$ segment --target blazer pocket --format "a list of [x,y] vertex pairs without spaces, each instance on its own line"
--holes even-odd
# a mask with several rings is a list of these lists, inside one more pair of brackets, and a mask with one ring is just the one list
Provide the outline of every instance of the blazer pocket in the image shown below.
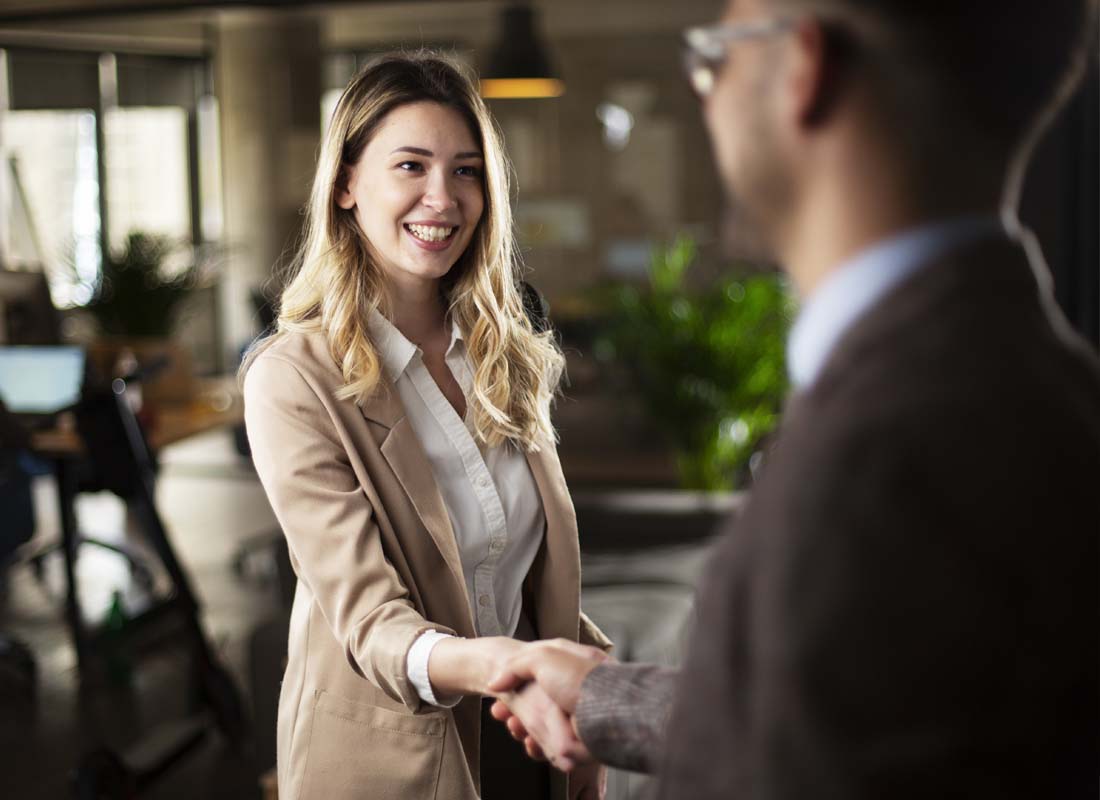
[[324,691],[317,691],[315,701],[303,780],[302,800],[351,800],[361,798],[375,800],[405,800],[409,798],[435,798],[447,721],[446,712],[418,715],[406,714],[343,698]]

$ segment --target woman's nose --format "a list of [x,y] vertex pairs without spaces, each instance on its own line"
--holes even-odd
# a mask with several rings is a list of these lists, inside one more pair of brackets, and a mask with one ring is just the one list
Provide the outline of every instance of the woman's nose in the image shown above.
[[424,205],[437,212],[447,211],[457,206],[457,196],[446,176],[437,173],[429,178],[423,201]]

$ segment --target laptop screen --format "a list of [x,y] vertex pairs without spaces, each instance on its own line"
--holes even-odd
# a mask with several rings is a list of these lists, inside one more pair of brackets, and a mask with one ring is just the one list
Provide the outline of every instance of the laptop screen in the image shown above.
[[16,414],[52,414],[73,406],[79,400],[83,382],[85,355],[82,348],[67,346],[0,346],[0,396],[9,411]]

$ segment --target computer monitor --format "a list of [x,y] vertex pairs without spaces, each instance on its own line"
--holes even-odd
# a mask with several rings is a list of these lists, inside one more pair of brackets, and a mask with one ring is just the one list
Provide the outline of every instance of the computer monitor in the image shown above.
[[0,398],[10,413],[31,418],[46,418],[75,406],[80,401],[85,372],[85,355],[82,348],[71,346],[0,346]]
[[13,345],[55,345],[61,342],[59,315],[52,302],[46,277],[43,273],[5,270],[0,269],[0,344]]

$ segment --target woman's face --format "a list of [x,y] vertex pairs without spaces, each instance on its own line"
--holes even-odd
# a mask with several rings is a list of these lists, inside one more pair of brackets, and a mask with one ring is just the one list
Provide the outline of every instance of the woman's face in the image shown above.
[[337,203],[341,208],[352,210],[388,279],[399,286],[413,287],[426,282],[433,285],[446,274],[464,252],[481,217],[484,206],[482,171],[484,167],[481,150],[462,115],[457,110],[431,102],[418,102],[396,108],[386,116],[356,164],[345,166],[346,183],[337,188]]

